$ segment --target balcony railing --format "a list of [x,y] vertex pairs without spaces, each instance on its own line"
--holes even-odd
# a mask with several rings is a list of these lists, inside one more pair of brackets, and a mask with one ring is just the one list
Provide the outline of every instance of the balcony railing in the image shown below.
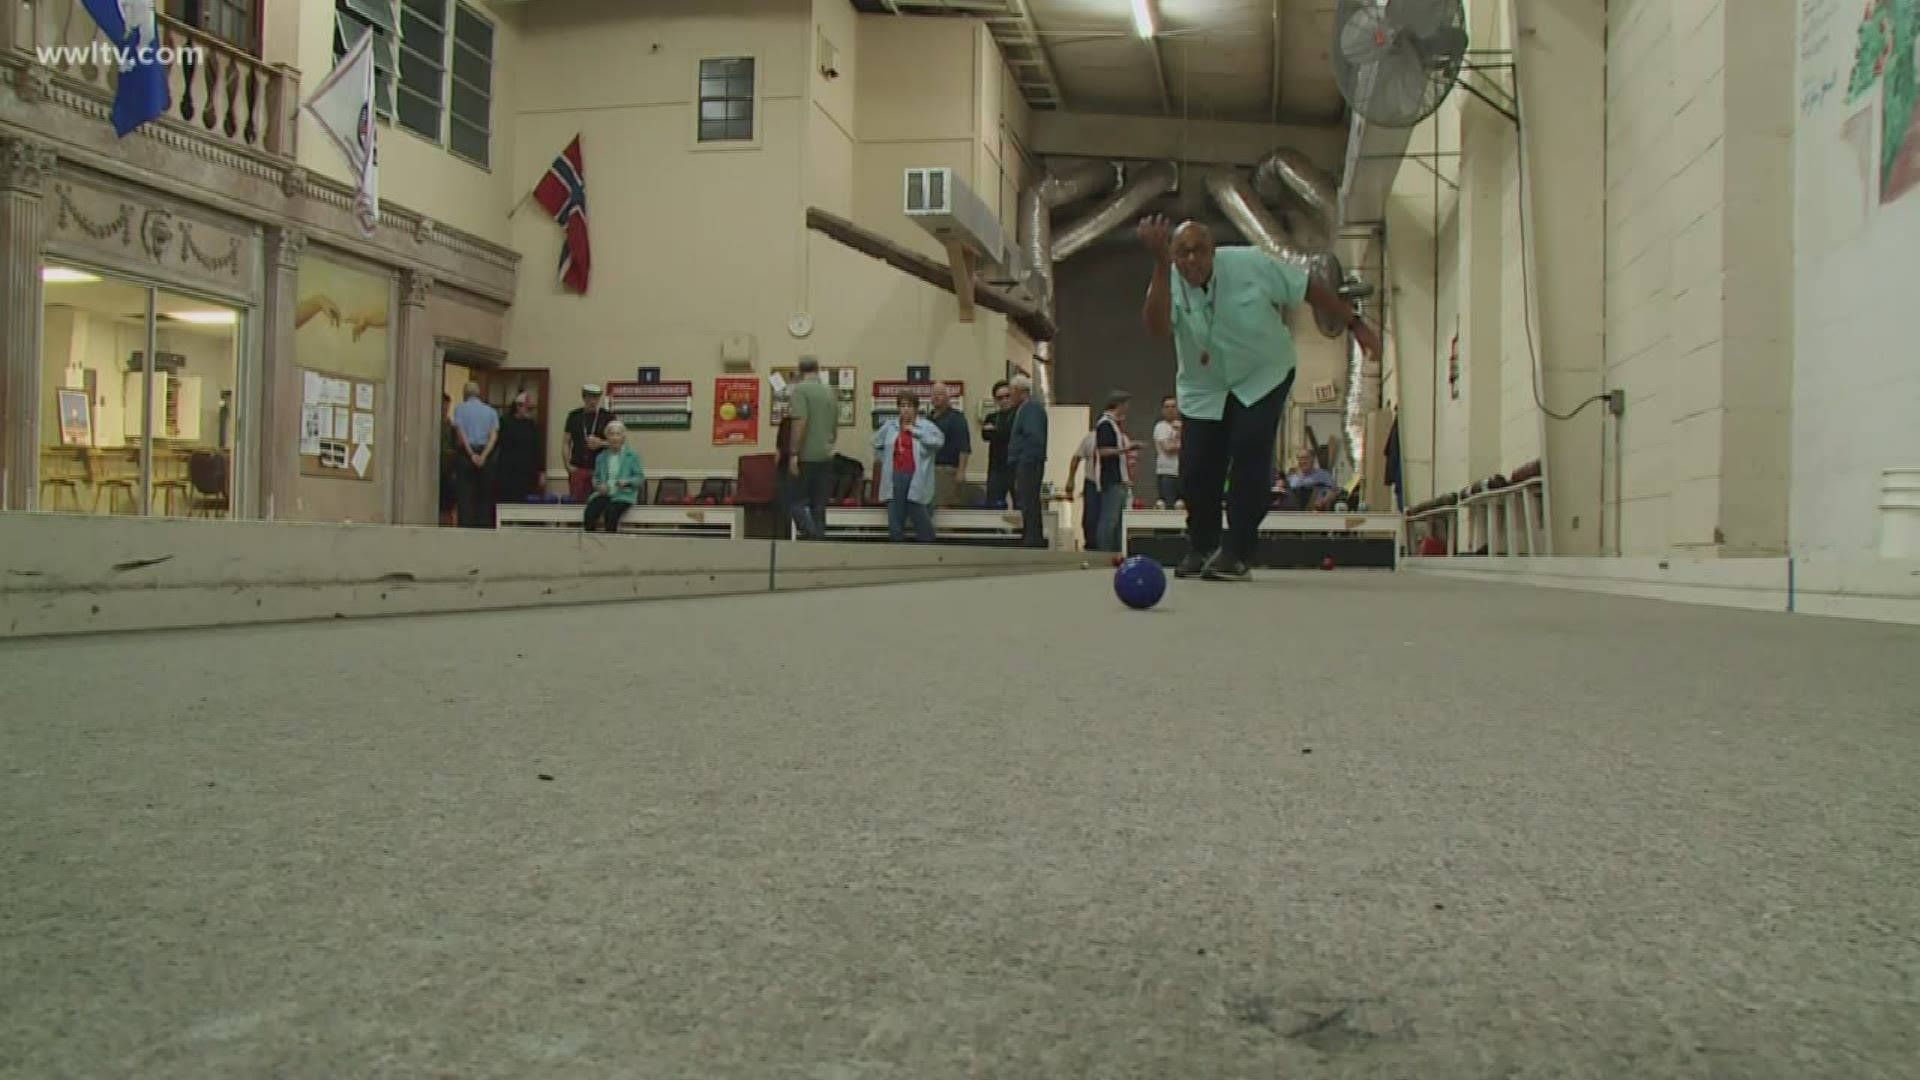
[[[270,154],[293,157],[299,98],[299,71],[287,65],[266,63],[231,44],[171,18],[159,16],[159,45],[166,50],[171,107],[165,116],[203,136]],[[35,55],[39,62],[112,98],[120,74],[109,55],[93,48],[105,39],[79,0],[0,0],[15,9],[12,23],[0,19],[0,44]]]

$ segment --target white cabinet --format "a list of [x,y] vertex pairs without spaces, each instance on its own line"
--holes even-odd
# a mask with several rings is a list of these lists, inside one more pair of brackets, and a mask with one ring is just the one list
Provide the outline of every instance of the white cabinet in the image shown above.
[[[155,372],[153,376],[153,395],[145,412],[156,437],[192,441],[200,439],[202,378],[195,376],[184,376]],[[141,439],[147,427],[136,404],[144,392],[144,375],[138,371],[124,374],[125,435],[128,440]]]

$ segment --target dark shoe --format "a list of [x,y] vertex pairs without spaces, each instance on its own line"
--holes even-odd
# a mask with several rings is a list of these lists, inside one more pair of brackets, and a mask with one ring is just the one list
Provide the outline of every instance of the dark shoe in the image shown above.
[[1243,560],[1217,552],[1213,557],[1208,560],[1201,574],[1205,580],[1220,581],[1248,581],[1251,577],[1249,568]]
[[1189,552],[1176,566],[1174,573],[1177,578],[1185,579],[1201,575],[1205,570],[1208,558],[1196,552]]

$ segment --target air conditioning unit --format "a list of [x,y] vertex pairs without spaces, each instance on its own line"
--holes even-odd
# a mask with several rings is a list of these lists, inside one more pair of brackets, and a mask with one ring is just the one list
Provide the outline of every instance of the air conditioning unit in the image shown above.
[[983,260],[998,264],[1004,262],[1006,243],[997,215],[956,177],[950,167],[917,167],[904,170],[904,213],[944,244],[957,240]]

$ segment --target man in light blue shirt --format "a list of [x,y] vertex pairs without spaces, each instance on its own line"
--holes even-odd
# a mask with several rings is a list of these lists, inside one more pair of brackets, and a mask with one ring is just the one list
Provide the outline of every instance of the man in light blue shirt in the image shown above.
[[[1137,233],[1156,261],[1142,316],[1148,333],[1157,337],[1173,337],[1177,361],[1176,398],[1182,420],[1181,485],[1186,501],[1189,551],[1176,568],[1176,577],[1202,576],[1211,580],[1247,580],[1259,527],[1269,507],[1275,439],[1298,361],[1293,338],[1284,320],[1285,309],[1306,302],[1335,322],[1345,322],[1367,355],[1378,359],[1379,336],[1330,285],[1311,278],[1306,271],[1253,246],[1217,248],[1209,228],[1189,220],[1175,230],[1164,216],[1143,219]],[[1222,538],[1222,502],[1230,475],[1230,494],[1225,495],[1227,527]]]
[[491,523],[487,519],[488,467],[496,446],[500,423],[498,412],[482,400],[477,383],[469,382],[465,385],[463,403],[453,409],[452,422],[461,454],[454,464],[459,526],[470,528],[488,527]]

